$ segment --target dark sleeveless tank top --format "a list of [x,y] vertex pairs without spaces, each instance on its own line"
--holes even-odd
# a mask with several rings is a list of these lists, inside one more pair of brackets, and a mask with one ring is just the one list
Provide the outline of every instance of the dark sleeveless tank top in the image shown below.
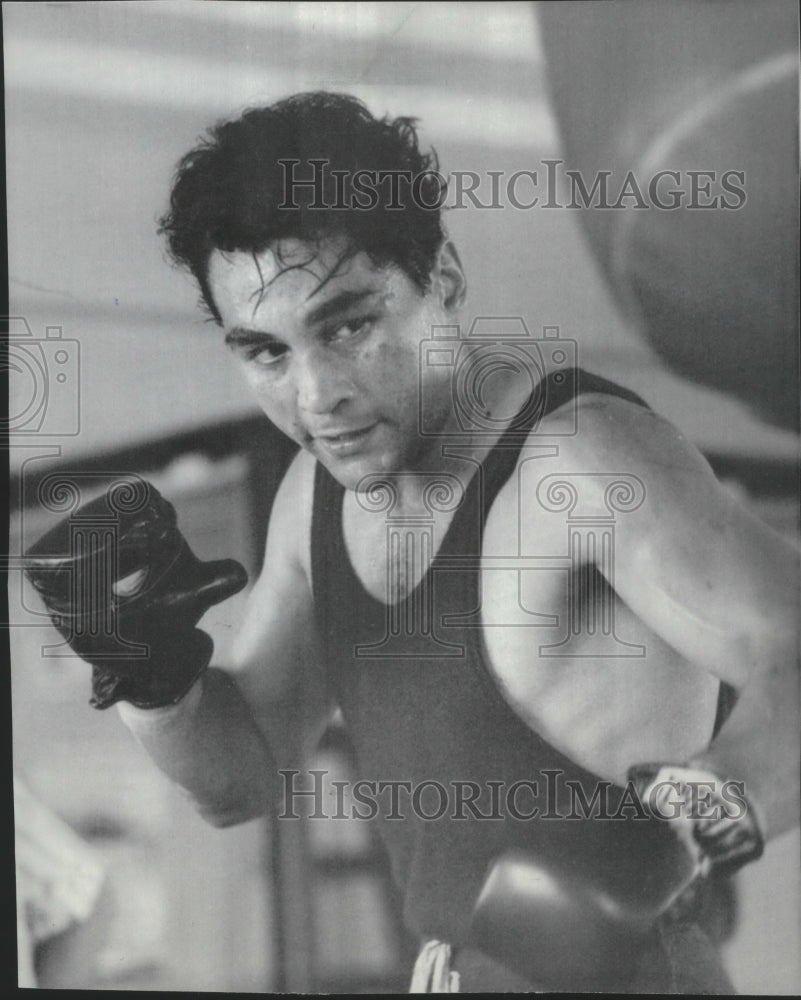
[[[344,490],[319,463],[316,470],[311,547],[313,597],[321,644],[333,693],[341,708],[357,762],[356,780],[364,781],[379,805],[375,818],[403,897],[405,923],[422,939],[438,938],[458,947],[464,942],[471,912],[490,861],[507,848],[528,847],[561,858],[581,855],[591,864],[619,866],[623,858],[654,856],[668,833],[666,824],[652,821],[554,822],[554,818],[575,812],[576,799],[567,782],[579,783],[589,802],[599,780],[564,756],[527,726],[504,699],[488,667],[477,614],[481,603],[479,563],[485,523],[491,504],[516,467],[526,432],[541,418],[580,393],[604,393],[647,406],[636,394],[581,370],[553,374],[534,391],[541,405],[524,407],[525,421],[513,421],[472,477],[425,577],[410,595],[392,610],[369,594],[358,579],[347,554],[342,525]],[[610,787],[606,804],[612,815],[622,800],[623,789]],[[515,782],[528,782],[512,798],[508,795]]]

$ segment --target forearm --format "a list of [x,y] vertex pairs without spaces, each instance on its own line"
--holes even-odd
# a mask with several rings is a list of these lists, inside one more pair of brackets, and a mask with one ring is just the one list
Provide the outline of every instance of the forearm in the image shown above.
[[235,682],[223,671],[211,667],[177,705],[155,709],[137,709],[125,701],[117,705],[122,719],[161,770],[187,793],[202,816],[215,826],[228,826],[266,814],[275,800],[277,785],[276,768],[272,754]]
[[738,701],[718,736],[706,751],[693,759],[692,764],[726,778],[743,781],[745,794],[756,802],[761,810],[767,837],[777,836],[799,823],[799,771],[801,756],[801,735],[799,729],[799,670],[795,661],[761,671],[741,690]]

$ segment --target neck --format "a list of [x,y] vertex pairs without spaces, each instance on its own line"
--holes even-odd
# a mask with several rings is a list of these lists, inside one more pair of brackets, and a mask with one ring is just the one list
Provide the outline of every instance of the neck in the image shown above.
[[411,514],[427,504],[425,491],[436,485],[438,475],[441,481],[465,489],[480,465],[495,446],[527,401],[532,390],[529,381],[518,376],[511,376],[502,382],[497,380],[494,393],[485,395],[485,410],[474,419],[470,429],[465,429],[458,420],[456,413],[452,411],[437,437],[424,439],[424,444],[407,469],[389,472],[381,476],[397,498],[395,509]]

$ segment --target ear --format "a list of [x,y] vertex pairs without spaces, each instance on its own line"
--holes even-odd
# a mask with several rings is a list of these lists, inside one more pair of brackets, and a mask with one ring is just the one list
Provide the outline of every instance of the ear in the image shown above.
[[432,274],[432,288],[444,308],[449,311],[458,311],[463,306],[467,291],[467,282],[456,247],[451,240],[445,240],[441,247]]

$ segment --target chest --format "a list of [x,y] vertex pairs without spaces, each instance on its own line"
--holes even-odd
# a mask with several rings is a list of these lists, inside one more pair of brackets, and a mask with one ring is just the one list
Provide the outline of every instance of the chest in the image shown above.
[[394,494],[345,494],[342,513],[342,532],[348,559],[362,587],[377,601],[388,606],[400,604],[423,584],[465,498],[466,487],[454,477],[455,486],[448,484],[440,490],[426,491],[424,483],[408,503],[401,506]]
[[719,683],[712,675],[687,661],[642,618],[635,615],[607,581],[619,578],[620,568],[614,565],[614,537],[589,526],[569,526],[564,515],[539,508],[523,510],[514,488],[502,491],[488,514],[483,546],[486,558],[481,571],[481,622],[487,665],[507,701],[526,723],[573,760],[609,780],[622,781],[631,765],[649,760],[685,760],[707,745],[715,721]]
[[[609,780],[622,780],[629,766],[647,759],[684,760],[707,744],[715,718],[719,682],[683,659],[624,604],[604,578],[603,545],[586,538],[578,553],[568,534],[564,517],[534,510],[522,512],[513,484],[501,490],[487,514],[480,557],[468,560],[462,572],[477,574],[477,608],[464,608],[481,648],[485,667],[507,703],[525,723],[576,762]],[[418,507],[402,513],[369,511],[349,497],[343,509],[343,532],[348,556],[361,585],[376,600],[392,608],[425,589],[424,580],[452,525],[455,510],[429,511]],[[455,550],[451,536],[445,559]],[[472,529],[455,532],[476,538]]]

